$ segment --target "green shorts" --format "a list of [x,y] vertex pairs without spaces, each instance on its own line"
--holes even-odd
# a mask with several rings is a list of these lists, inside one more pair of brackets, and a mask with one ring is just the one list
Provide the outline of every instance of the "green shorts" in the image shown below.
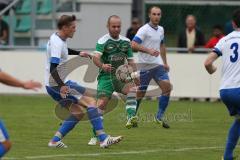
[[121,93],[123,88],[124,88],[125,85],[126,84],[118,80],[117,79],[114,75],[114,77],[108,75],[104,76],[106,75],[102,76],[100,76],[98,77],[97,94],[97,98],[104,97],[112,98],[111,97],[113,92],[115,91]]

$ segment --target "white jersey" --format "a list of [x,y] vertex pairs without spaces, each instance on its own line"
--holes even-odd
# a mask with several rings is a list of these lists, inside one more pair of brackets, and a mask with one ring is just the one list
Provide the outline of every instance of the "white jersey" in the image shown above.
[[61,39],[57,34],[58,33],[53,33],[55,34],[52,34],[47,44],[47,59],[45,77],[45,85],[48,86],[58,86],[58,85],[52,77],[50,73],[50,64],[53,63],[59,64],[57,68],[59,76],[63,82],[66,82],[67,70],[65,62],[68,60],[68,50],[67,46],[66,41]]
[[240,50],[240,32],[238,31],[233,31],[233,32],[224,37],[218,42],[213,50],[216,53],[220,56],[222,56],[222,67],[221,82],[220,89],[226,89],[235,88],[239,88],[240,86],[240,54],[239,56]]
[[[164,31],[163,27],[160,26],[156,29],[152,27],[147,23],[139,29],[133,40],[134,41],[142,45],[147,48],[156,49],[154,50],[160,51],[160,46],[162,42],[163,44],[164,38]],[[138,55],[138,61],[139,63],[158,64],[163,64],[163,61],[160,55],[158,57],[152,56],[148,54],[141,52],[139,52]]]

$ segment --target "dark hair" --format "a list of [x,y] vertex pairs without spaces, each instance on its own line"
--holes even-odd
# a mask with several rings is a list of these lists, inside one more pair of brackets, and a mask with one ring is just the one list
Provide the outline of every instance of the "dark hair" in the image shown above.
[[155,8],[157,8],[161,10],[159,6],[151,6],[148,10],[148,14],[150,14],[152,9]]
[[237,28],[240,28],[240,9],[238,9],[234,11],[233,14],[232,19],[235,24],[236,24]]
[[223,31],[223,27],[220,25],[215,25],[214,24],[213,29],[218,29],[222,31]]
[[109,25],[112,18],[116,18],[120,19],[120,17],[116,15],[113,15],[109,16],[109,17],[107,21],[108,26]]
[[74,15],[68,16],[70,15],[62,15],[59,19],[57,23],[57,25],[58,29],[62,29],[63,26],[69,26],[72,22],[76,20],[76,16]]

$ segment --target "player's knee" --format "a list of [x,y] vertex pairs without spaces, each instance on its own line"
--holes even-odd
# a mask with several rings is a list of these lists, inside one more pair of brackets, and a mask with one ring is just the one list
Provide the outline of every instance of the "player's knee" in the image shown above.
[[164,83],[166,84],[162,87],[162,95],[170,96],[172,89],[173,88],[171,83],[169,81],[168,83]]
[[96,105],[96,100],[94,98],[85,96],[82,100],[86,103],[86,107],[87,106],[95,107]]
[[7,141],[2,142],[2,146],[3,145],[6,152],[10,150],[12,145],[10,141],[9,140],[5,140]]
[[107,105],[107,101],[99,99],[97,102],[97,107],[101,110],[105,110],[105,106]]
[[98,102],[98,105],[99,109],[104,110],[105,108],[106,103],[104,102]]

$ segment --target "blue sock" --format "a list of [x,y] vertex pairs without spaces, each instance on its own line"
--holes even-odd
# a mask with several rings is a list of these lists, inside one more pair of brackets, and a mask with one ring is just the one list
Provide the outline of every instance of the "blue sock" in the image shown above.
[[[102,121],[102,124],[104,119],[103,116],[104,111],[98,108],[98,112],[100,117]],[[92,129],[93,133],[93,137],[97,137],[98,139],[96,131],[93,127]]]
[[232,160],[233,158],[233,151],[235,148],[235,147],[237,144],[239,138],[240,128],[240,121],[236,120],[235,120],[232,125],[229,131],[228,135],[227,144],[226,142],[226,147],[224,155],[224,160]]
[[4,156],[6,152],[6,150],[3,145],[4,144],[0,143],[0,158]]
[[97,134],[97,136],[100,142],[104,141],[106,139],[107,135],[107,134],[104,133],[103,129],[103,125],[102,120],[97,108],[95,107],[88,107],[87,110],[88,115],[89,119],[90,120],[93,127]]
[[159,97],[158,109],[159,108],[156,118],[158,119],[162,119],[164,114],[169,102],[169,96],[161,96],[162,97]]
[[56,142],[61,140],[62,138],[63,137],[72,130],[79,121],[75,116],[71,115],[68,119],[65,120],[61,126],[58,131],[59,133],[60,131],[61,135],[56,134],[53,138],[52,141]]

